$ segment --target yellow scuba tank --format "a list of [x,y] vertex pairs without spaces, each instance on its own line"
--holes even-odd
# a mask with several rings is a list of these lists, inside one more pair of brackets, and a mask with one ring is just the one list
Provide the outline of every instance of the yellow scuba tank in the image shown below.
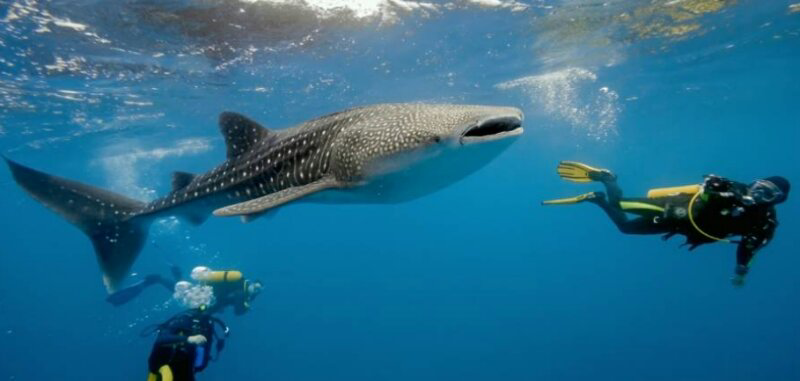
[[689,185],[661,188],[657,188],[649,190],[647,194],[647,198],[659,198],[678,195],[683,194],[690,195],[694,195],[702,191],[702,187],[700,184],[693,184]]
[[200,280],[209,283],[214,283],[235,282],[239,281],[243,278],[243,274],[239,271],[233,270],[221,270],[217,271],[211,271],[205,272]]

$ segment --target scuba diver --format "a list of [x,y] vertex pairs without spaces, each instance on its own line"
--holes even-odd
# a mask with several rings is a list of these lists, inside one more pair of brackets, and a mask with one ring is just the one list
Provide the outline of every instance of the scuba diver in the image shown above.
[[262,285],[260,281],[245,279],[240,271],[232,270],[214,271],[204,266],[195,267],[192,271],[190,277],[199,284],[194,286],[191,282],[183,281],[180,269],[172,264],[171,269],[174,281],[170,281],[157,274],[149,275],[144,279],[109,295],[106,300],[115,306],[126,304],[138,296],[145,289],[155,285],[160,285],[173,294],[174,298],[183,301],[189,292],[198,292],[200,288],[195,286],[207,285],[211,291],[215,303],[209,307],[209,313],[222,312],[227,306],[233,306],[236,315],[241,315],[249,310],[250,304],[261,291]]
[[209,312],[214,313],[223,312],[228,306],[232,306],[236,315],[241,315],[247,312],[250,308],[250,304],[258,295],[263,287],[260,281],[245,279],[243,275],[240,271],[232,270],[214,271],[204,266],[198,266],[193,269],[190,276],[194,280],[212,287],[215,303],[209,307]]
[[228,325],[212,315],[224,310],[227,306],[233,306],[235,314],[240,315],[248,311],[252,300],[257,296],[261,289],[261,282],[246,280],[240,271],[215,271],[203,266],[198,266],[191,271],[191,279],[197,282],[180,281],[175,284],[173,297],[189,309],[172,317],[164,323],[146,329],[142,332],[143,336],[159,332],[148,361],[149,374],[148,381],[177,381],[194,380],[195,373],[203,371],[211,358],[212,344],[216,339],[217,359],[229,333]]
[[[664,241],[676,234],[684,235],[691,251],[699,245],[716,242],[737,243],[736,265],[732,282],[734,286],[742,286],[756,252],[769,243],[778,224],[775,206],[787,200],[790,189],[790,182],[780,175],[757,180],[748,185],[740,183],[715,175],[706,175],[702,184],[698,184],[649,190],[646,198],[622,198],[622,191],[617,184],[617,178],[610,170],[594,168],[579,162],[561,161],[558,167],[558,174],[565,180],[581,183],[600,182],[604,184],[607,194],[600,192],[592,192],[573,197],[542,202],[543,205],[560,205],[587,202],[600,206],[623,234],[663,234]],[[730,236],[741,236],[740,240],[729,240]],[[637,218],[629,219],[626,213],[635,214]]]
[[[226,324],[219,319],[212,316],[205,303],[197,307],[175,315],[163,323],[146,329],[142,332],[142,336],[147,336],[158,331],[157,337],[148,360],[148,381],[195,381],[195,374],[205,369],[211,359],[212,345],[216,339],[216,360],[224,347],[225,341],[229,333],[229,329]],[[205,300],[211,302],[210,296]]]

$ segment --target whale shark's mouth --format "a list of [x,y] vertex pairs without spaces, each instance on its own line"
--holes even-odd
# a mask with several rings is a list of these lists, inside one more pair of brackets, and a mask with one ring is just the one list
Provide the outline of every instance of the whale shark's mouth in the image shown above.
[[505,116],[492,117],[483,120],[465,130],[460,139],[461,145],[486,142],[517,136],[523,133],[522,122],[522,115],[507,115]]

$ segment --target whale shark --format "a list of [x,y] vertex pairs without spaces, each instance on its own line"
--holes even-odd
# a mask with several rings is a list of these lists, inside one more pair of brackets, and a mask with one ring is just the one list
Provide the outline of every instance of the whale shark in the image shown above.
[[523,113],[518,108],[477,105],[402,103],[364,106],[330,114],[285,129],[275,130],[266,128],[245,116],[234,112],[223,112],[219,118],[219,126],[227,147],[227,158],[222,164],[203,174],[173,172],[172,191],[152,202],[143,202],[93,186],[35,170],[4,157],[16,182],[33,198],[83,231],[92,242],[107,290],[112,293],[127,275],[144,244],[150,224],[158,219],[174,216],[194,225],[202,224],[209,216],[238,216],[245,222],[251,221],[278,207],[296,201],[324,203],[400,203],[415,199],[447,187],[487,164],[522,134]]

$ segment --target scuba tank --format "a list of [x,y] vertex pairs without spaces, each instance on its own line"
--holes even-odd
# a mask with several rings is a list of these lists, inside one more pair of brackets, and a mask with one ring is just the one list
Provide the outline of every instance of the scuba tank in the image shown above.
[[649,190],[647,194],[647,198],[659,198],[673,196],[682,194],[689,195],[694,195],[698,193],[702,190],[702,186],[699,184],[691,184],[693,185],[677,186],[675,187],[657,188]]

